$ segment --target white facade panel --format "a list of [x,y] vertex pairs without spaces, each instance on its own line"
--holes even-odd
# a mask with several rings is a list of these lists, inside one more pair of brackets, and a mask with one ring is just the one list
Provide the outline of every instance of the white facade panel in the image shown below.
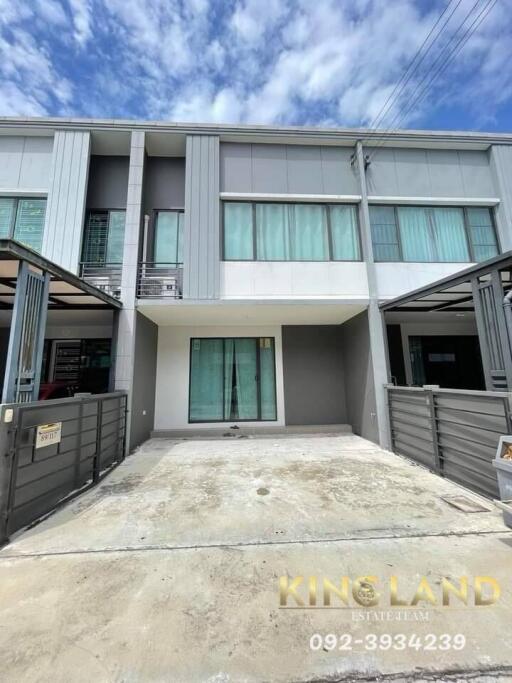
[[394,262],[390,263],[376,263],[375,266],[377,278],[378,296],[381,299],[393,298],[414,290],[470,267],[476,264],[468,263],[413,263]]
[[53,137],[44,137],[0,136],[0,193],[25,194],[32,190],[39,194],[48,190],[52,159]]
[[275,299],[284,298],[289,299],[298,298],[302,299],[327,298],[368,299],[368,291],[367,270],[364,262],[270,262],[256,261],[246,262],[226,261],[221,264],[221,298],[234,299],[238,298]]
[[[275,344],[277,421],[267,421],[244,422],[246,426],[280,426],[285,424],[282,351],[282,343],[281,326],[183,326],[175,327],[159,327],[157,363],[155,412],[155,430],[191,429],[196,431],[202,427],[220,427],[223,423],[188,423],[189,390],[190,340],[195,337],[274,337]],[[232,423],[226,422],[227,428]]]
[[90,145],[90,133],[78,131],[56,131],[49,185],[48,200],[42,250],[43,256],[72,272],[78,272],[87,187]]

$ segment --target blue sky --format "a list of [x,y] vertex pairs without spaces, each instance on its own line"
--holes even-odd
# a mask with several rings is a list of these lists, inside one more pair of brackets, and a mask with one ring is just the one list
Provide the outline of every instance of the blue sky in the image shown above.
[[[379,127],[391,127],[512,131],[512,0],[498,0],[463,49],[449,62],[447,56],[459,37],[491,0],[153,0],[0,0],[0,115],[111,117],[181,121],[341,126],[374,126],[375,118],[444,8],[447,25]],[[418,101],[413,94],[422,92],[439,64],[447,68]],[[474,11],[457,35],[458,26],[473,7]]]

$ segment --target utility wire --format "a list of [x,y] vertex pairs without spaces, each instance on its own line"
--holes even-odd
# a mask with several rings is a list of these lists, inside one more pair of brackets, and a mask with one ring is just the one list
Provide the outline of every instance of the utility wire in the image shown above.
[[[421,65],[436,42],[440,37],[450,20],[463,0],[459,0],[426,50],[420,58],[421,53],[443,17],[449,9],[454,0],[450,0],[434,24],[400,79],[397,83],[378,113],[374,118],[368,127],[370,131],[378,127],[394,104],[393,100],[397,100],[414,74]],[[361,142],[366,142],[366,139]]]
[[[386,142],[392,134],[406,118],[411,109],[419,104],[430,90],[432,86],[437,79],[448,67],[455,57],[462,49],[489,13],[497,3],[498,0],[487,0],[487,1],[463,34],[449,52],[444,60],[426,83],[429,73],[424,76],[416,86],[409,99],[409,105],[405,111],[398,112],[393,119],[388,129],[381,137],[381,142],[375,146],[369,157],[369,162],[373,158],[375,154]],[[477,7],[479,0],[477,0],[455,32],[452,39],[456,37],[459,32],[464,26]],[[438,64],[445,55],[446,50],[444,48],[432,65],[432,69]],[[416,96],[417,91],[421,92]]]

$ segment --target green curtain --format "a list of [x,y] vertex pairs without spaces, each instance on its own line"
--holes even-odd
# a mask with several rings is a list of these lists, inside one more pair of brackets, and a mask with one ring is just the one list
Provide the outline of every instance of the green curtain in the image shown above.
[[158,264],[174,264],[180,262],[180,219],[181,213],[174,211],[163,211],[156,214],[153,257],[153,261]]
[[46,203],[46,199],[20,199],[18,202],[14,232],[14,239],[37,251],[41,251],[45,219]]
[[429,224],[429,219],[427,210],[422,207],[398,207],[398,215],[403,254],[404,261],[415,262],[430,262],[437,261],[435,247]]
[[390,206],[370,206],[369,210],[372,236],[373,251],[375,260],[381,262],[401,261],[396,222],[395,209]]
[[467,262],[470,260],[464,221],[463,209],[458,208],[446,207],[437,207],[429,210],[432,221],[434,233],[434,237],[437,249],[437,257],[440,262]]
[[322,261],[329,260],[329,255],[327,230],[326,207],[321,205],[296,204],[290,207],[291,220],[289,228],[290,240],[290,260],[304,260],[308,261],[315,260]]
[[123,262],[124,239],[125,223],[125,211],[110,211],[109,215],[108,232],[106,251],[106,263],[119,264]]
[[238,338],[234,339],[236,375],[236,394],[238,413],[238,419],[243,420],[258,420],[257,366],[256,343],[256,339],[250,338]]
[[235,375],[234,360],[234,339],[224,339],[224,419],[229,420],[233,419],[232,414],[233,388],[233,380]]
[[330,207],[330,221],[332,240],[332,256],[334,260],[360,260],[360,249],[358,235],[357,218],[355,206],[340,206],[336,205]]
[[223,396],[224,377],[223,372],[224,364],[223,339],[193,339],[191,343],[191,357],[189,411],[190,421],[195,422],[222,421],[224,413]]
[[224,204],[224,258],[227,260],[251,260],[254,258],[253,249],[253,234],[252,211],[252,204],[248,203],[239,203],[229,202]]
[[0,238],[9,238],[14,217],[15,209],[15,200],[12,198],[0,198]]
[[266,261],[281,260],[286,261],[290,260],[289,235],[289,207],[284,204],[256,204],[256,224],[257,246],[257,259]]
[[260,385],[261,407],[261,420],[276,420],[276,401],[275,378],[274,341],[272,338],[262,338],[259,340],[260,352]]
[[497,255],[498,251],[496,237],[490,209],[485,207],[483,208],[468,208],[467,211],[468,224],[473,251],[475,261],[482,261]]

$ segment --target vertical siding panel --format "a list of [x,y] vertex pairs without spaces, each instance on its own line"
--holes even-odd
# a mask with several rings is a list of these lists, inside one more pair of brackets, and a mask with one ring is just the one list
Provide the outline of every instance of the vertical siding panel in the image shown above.
[[57,131],[55,135],[51,174],[49,187],[47,213],[43,243],[43,255],[63,267],[73,272],[77,272],[80,255],[79,253],[85,208],[90,146],[90,133],[75,131]]

